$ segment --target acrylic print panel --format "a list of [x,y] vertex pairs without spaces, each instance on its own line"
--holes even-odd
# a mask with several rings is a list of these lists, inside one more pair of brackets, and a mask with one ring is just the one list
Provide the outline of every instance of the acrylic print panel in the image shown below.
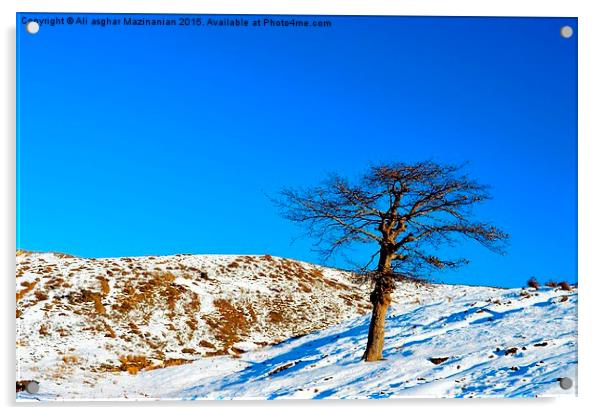
[[17,14],[18,212],[16,265],[17,400],[196,399],[332,399],[422,397],[531,397],[576,394],[577,348],[577,165],[576,96],[577,21],[573,18],[510,18],[41,14]]

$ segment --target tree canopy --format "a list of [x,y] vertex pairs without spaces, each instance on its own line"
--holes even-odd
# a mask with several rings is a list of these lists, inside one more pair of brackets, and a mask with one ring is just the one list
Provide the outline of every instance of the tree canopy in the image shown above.
[[462,239],[474,240],[493,252],[503,253],[508,235],[491,224],[473,219],[473,206],[490,199],[489,188],[462,174],[463,165],[443,165],[428,161],[413,164],[395,163],[372,166],[358,181],[354,182],[333,173],[320,185],[302,190],[287,188],[282,190],[277,201],[284,217],[303,226],[308,235],[316,239],[316,246],[326,260],[338,251],[355,243],[372,244],[377,247],[369,263],[363,265],[362,270],[369,270],[379,254],[388,253],[390,261],[390,269],[403,276],[421,278],[427,276],[434,270],[456,268],[469,262],[466,258],[443,258],[435,253],[441,245],[455,246]]

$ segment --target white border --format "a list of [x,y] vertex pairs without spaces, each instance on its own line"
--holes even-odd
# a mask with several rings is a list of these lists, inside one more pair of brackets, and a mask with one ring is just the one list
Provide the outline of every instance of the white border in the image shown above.
[[[2,47],[1,64],[3,92],[0,108],[2,132],[0,169],[2,176],[0,183],[2,228],[1,251],[3,285],[2,354],[2,402],[9,411],[21,414],[41,410],[57,413],[74,413],[82,410],[74,405],[45,405],[44,409],[15,405],[12,390],[14,378],[14,291],[13,284],[15,237],[15,60],[15,11],[77,12],[263,14],[419,15],[482,16],[558,16],[579,18],[579,282],[580,286],[579,325],[579,398],[535,400],[485,400],[471,401],[425,400],[335,402],[202,402],[195,405],[178,404],[175,410],[189,412],[260,413],[299,414],[312,410],[357,412],[378,411],[403,412],[431,410],[448,414],[467,414],[472,413],[505,414],[519,410],[556,414],[598,412],[601,407],[594,407],[602,393],[598,389],[602,384],[602,355],[601,316],[602,277],[596,262],[602,234],[601,224],[602,206],[600,192],[602,177],[601,129],[602,20],[595,0],[584,1],[576,0],[508,0],[504,1],[470,0],[342,0],[218,1],[166,0],[156,1],[126,0],[54,1],[2,0]],[[125,406],[151,413],[159,413],[176,404],[166,403],[129,405],[116,403],[88,404],[85,412],[101,414],[112,410],[111,406]],[[543,205],[555,201],[541,201]]]

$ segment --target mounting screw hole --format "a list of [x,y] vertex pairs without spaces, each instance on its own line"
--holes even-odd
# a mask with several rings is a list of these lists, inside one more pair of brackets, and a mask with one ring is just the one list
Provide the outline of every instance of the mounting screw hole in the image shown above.
[[573,28],[570,26],[563,26],[560,31],[561,36],[564,38],[571,38],[573,35]]
[[29,381],[25,387],[26,391],[31,394],[35,394],[39,392],[40,386],[39,388],[39,383],[36,381],[31,381],[30,383]]
[[564,377],[559,379],[559,383],[561,388],[565,390],[571,389],[570,388],[573,386],[573,382],[571,378],[568,377]]
[[33,21],[31,21],[26,24],[26,31],[31,34],[35,34],[39,32],[40,26],[37,22]]

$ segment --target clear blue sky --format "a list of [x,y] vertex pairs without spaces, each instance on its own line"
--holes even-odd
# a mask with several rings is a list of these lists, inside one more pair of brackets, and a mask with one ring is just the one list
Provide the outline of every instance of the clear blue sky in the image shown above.
[[[560,18],[522,18],[330,17],[332,28],[96,27],[89,25],[43,26],[35,37],[26,33],[18,15],[18,203],[17,248],[40,251],[57,251],[92,257],[185,253],[221,253],[270,254],[317,262],[311,240],[299,239],[300,229],[282,219],[267,197],[284,186],[310,186],[318,183],[331,170],[354,178],[372,162],[432,159],[443,163],[469,161],[468,174],[492,186],[493,200],[476,210],[479,217],[493,222],[513,236],[506,256],[497,256],[469,242],[451,252],[471,258],[471,264],[457,271],[434,275],[435,280],[457,283],[521,286],[530,277],[577,280],[577,20]],[[560,27],[569,24],[576,33],[570,40],[560,36]],[[359,260],[367,253],[361,249],[349,254]],[[25,17],[52,17],[25,13]],[[346,266],[340,258],[334,265]]]

